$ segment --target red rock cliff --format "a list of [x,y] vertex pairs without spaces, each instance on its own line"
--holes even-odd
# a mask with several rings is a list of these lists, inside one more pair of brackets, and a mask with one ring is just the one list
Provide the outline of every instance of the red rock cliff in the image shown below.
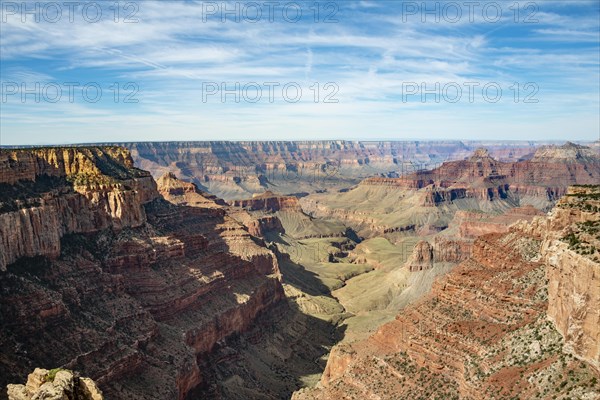
[[549,297],[548,316],[564,338],[566,351],[592,364],[600,371],[600,187],[572,187],[547,219],[541,255],[548,266],[547,277],[549,284]]
[[269,191],[262,194],[253,196],[251,199],[237,200],[232,201],[232,206],[247,209],[250,211],[265,211],[269,212],[284,211],[300,211],[302,210],[299,202],[297,198],[293,196],[283,196],[277,195]]
[[496,160],[484,149],[477,149],[472,156],[463,160],[446,162],[434,169],[412,172],[400,178],[367,178],[360,185],[381,185],[416,190],[427,188],[423,204],[432,206],[463,198],[472,198],[489,201],[511,197],[534,197],[547,201],[555,201],[565,194],[570,184],[595,184],[600,178],[600,155],[595,149],[568,143],[562,146],[549,146],[539,149],[534,155],[532,159],[512,162],[504,162]]
[[126,150],[113,147],[95,148],[52,148],[25,150],[0,150],[0,184],[4,186],[0,204],[0,266],[0,270],[23,256],[31,257],[39,255],[56,258],[60,252],[60,238],[67,234],[97,232],[107,228],[118,229],[141,226],[146,220],[143,204],[157,198],[156,186],[149,173],[134,168],[131,158]]
[[[589,216],[583,216],[568,207],[560,207],[548,219],[539,218],[530,223],[517,223],[508,232],[484,235],[475,241],[471,257],[435,283],[430,294],[420,302],[406,308],[394,321],[383,326],[368,340],[338,346],[332,351],[319,388],[298,391],[292,399],[435,398],[507,399],[512,398],[595,398],[600,391],[600,373],[597,369],[598,298],[594,288],[599,263],[588,257],[589,245],[584,252],[588,260],[585,264],[563,249],[549,245],[543,234],[549,227],[590,222]],[[422,243],[420,262],[432,257],[432,247]],[[599,208],[593,208],[594,221],[598,220]],[[582,362],[568,354],[574,353]],[[588,193],[587,200],[596,198]],[[547,315],[555,324],[547,322]]]
[[[219,340],[248,329],[259,315],[284,298],[275,255],[257,241],[217,203],[186,197],[187,205],[169,203],[158,194],[155,183],[147,172],[134,169],[126,150],[114,148],[67,148],[2,151],[3,182],[0,234],[4,267],[0,274],[0,386],[24,380],[32,366],[49,368],[62,367],[79,371],[95,380],[108,398],[164,399],[183,399],[190,390],[203,383],[203,373],[198,364]],[[12,168],[19,179],[9,177]]]

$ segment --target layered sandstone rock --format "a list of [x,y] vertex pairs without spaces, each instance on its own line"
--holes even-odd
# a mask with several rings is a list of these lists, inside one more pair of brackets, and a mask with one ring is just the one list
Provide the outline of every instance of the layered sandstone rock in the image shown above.
[[[31,365],[58,366],[79,371],[95,380],[110,398],[156,399],[163,398],[184,399],[187,393],[204,382],[209,371],[198,366],[221,340],[249,329],[260,315],[278,304],[284,298],[276,256],[231,216],[220,201],[168,176],[161,180],[161,192],[173,202],[162,199],[148,173],[132,168],[128,151],[110,148],[70,148],[59,150],[17,150],[8,152],[3,167],[7,177],[13,167],[23,180],[5,179],[2,203],[10,205],[0,211],[0,218],[12,225],[0,225],[5,267],[0,273],[0,384],[23,380]],[[28,189],[25,201],[14,195]]]
[[549,282],[549,300],[548,315],[564,338],[566,351],[592,364],[600,371],[600,264],[569,250],[566,243],[549,242],[545,244],[543,252],[545,261],[549,266],[547,274]]
[[432,141],[361,142],[345,141],[305,141],[287,142],[283,141],[243,142],[173,142],[127,143],[122,145],[131,149],[134,158],[148,165],[168,167],[178,162],[186,160],[189,168],[203,167],[207,170],[215,171],[223,167],[262,167],[266,170],[284,168],[288,165],[297,165],[323,162],[329,160],[338,160],[345,165],[356,165],[392,162],[397,164],[403,160],[417,162],[439,158],[440,160],[462,158],[477,148],[484,146],[492,150],[493,155],[502,158],[517,158],[533,152],[539,144],[518,142],[486,142]]
[[549,298],[548,315],[564,338],[566,351],[590,363],[600,370],[600,200],[600,186],[571,188],[548,218],[542,249],[542,257],[548,266],[547,277],[549,284]]
[[54,148],[26,150],[0,150],[0,184],[4,186],[0,206],[0,270],[21,257],[47,256],[55,259],[60,253],[60,238],[67,234],[98,232],[107,228],[119,230],[130,227],[138,227],[145,223],[146,218],[143,205],[158,197],[155,183],[147,172],[135,169],[131,158],[125,149],[109,148]]
[[407,266],[411,272],[424,270],[433,268],[434,260],[434,255],[433,246],[426,241],[419,241],[415,246],[412,254],[407,262]]
[[[594,184],[600,181],[600,157],[594,149],[568,143],[563,146],[554,146],[541,149],[529,159],[516,161],[501,161],[494,158],[484,149],[477,150],[473,155],[462,160],[445,162],[437,168],[412,171],[399,177],[374,177],[366,179],[349,190],[339,193],[317,193],[301,199],[303,210],[316,217],[341,220],[366,237],[397,232],[413,231],[421,233],[434,233],[448,227],[455,213],[461,211],[480,211],[485,213],[504,214],[510,209],[529,205],[546,212],[563,196],[570,185],[581,184]],[[466,235],[476,235],[477,227],[473,232]]]
[[254,263],[264,274],[279,274],[276,258],[271,252],[262,247],[256,245],[251,239],[250,234],[261,238],[268,230],[283,231],[280,221],[275,216],[268,216],[254,217],[242,211],[229,209],[224,201],[215,196],[202,192],[192,183],[181,181],[171,173],[167,173],[157,181],[159,191],[166,199],[175,204],[183,206],[191,206],[202,209],[202,211],[188,209],[187,212],[209,214],[223,218],[224,223],[218,227],[222,230],[221,238],[226,243],[228,251]]
[[8,400],[62,399],[79,400],[103,400],[104,398],[101,392],[91,378],[80,377],[69,370],[60,369],[49,371],[44,369],[36,368],[33,373],[29,374],[26,385],[14,384],[7,385],[7,392]]
[[192,183],[183,181],[179,179],[172,173],[168,172],[159,178],[157,182],[159,192],[164,198],[177,204],[209,208],[219,208],[219,206],[224,206],[227,204],[221,199],[208,193],[201,191]]
[[508,160],[516,160],[520,157],[534,152],[539,143],[509,142],[412,141],[382,142],[326,141],[301,141],[225,142],[213,141],[209,142],[176,142],[124,143],[131,151],[137,165],[151,172],[157,178],[167,172],[172,172],[185,179],[207,187],[213,193],[227,200],[246,197],[250,194],[261,193],[270,188],[282,193],[314,192],[326,187],[348,187],[358,183],[362,179],[373,175],[374,171],[384,173],[395,170],[400,170],[407,173],[426,168],[430,168],[446,160],[462,159],[478,147],[487,146],[494,156]]
[[232,206],[246,209],[250,211],[264,211],[268,212],[287,211],[301,211],[301,208],[297,198],[293,196],[285,196],[277,195],[270,191],[267,191],[263,193],[254,195],[251,199],[235,200],[231,202]]
[[277,216],[269,215],[250,219],[247,225],[250,234],[259,237],[263,237],[269,232],[275,232],[281,234],[285,234],[285,230],[280,220]]
[[549,292],[548,317],[554,324],[564,339],[564,350],[590,363],[600,370],[600,273],[600,186],[579,186],[570,188],[547,218],[537,218],[529,224],[520,223],[519,228],[543,240],[541,256],[548,268],[546,274],[549,284],[548,288]]
[[425,240],[419,241],[415,246],[411,255],[405,265],[411,272],[422,271],[434,268],[435,263],[459,263],[469,258],[471,254],[472,244],[470,241],[460,240],[452,240],[443,236],[436,236],[432,244]]
[[541,162],[552,161],[559,159],[562,159],[568,162],[575,160],[577,161],[592,162],[596,161],[600,153],[597,148],[590,147],[576,144],[571,142],[567,142],[562,146],[546,146],[541,148],[536,151],[531,161]]
[[490,201],[507,198],[511,195],[539,197],[548,201],[554,201],[564,195],[568,186],[575,184],[592,184],[600,180],[600,155],[589,147],[568,143],[562,146],[550,146],[539,149],[530,161],[502,162],[493,158],[486,149],[477,149],[471,157],[462,161],[452,161],[430,171],[421,171],[399,179],[403,186],[419,189],[429,186],[425,204],[435,205],[461,198],[473,198]]
[[474,239],[479,236],[491,233],[501,233],[508,232],[510,225],[520,220],[529,221],[535,217],[544,215],[541,211],[531,206],[525,206],[508,210],[506,213],[498,215],[491,215],[480,212],[461,211],[457,211],[451,224],[458,227],[459,237],[466,239]]
[[21,180],[34,181],[39,177],[46,175],[48,176],[61,177],[82,175],[97,176],[114,176],[121,179],[131,177],[132,173],[141,172],[141,176],[148,175],[133,168],[133,161],[128,151],[123,148],[112,146],[83,148],[79,147],[53,147],[9,150],[5,149],[0,149],[0,183],[14,184]]
[[446,229],[435,235],[433,242],[430,246],[433,256],[433,262],[424,264],[414,261],[419,259],[419,247],[415,248],[415,252],[407,264],[408,268],[412,270],[420,270],[432,268],[436,262],[458,263],[468,259],[471,255],[474,240],[480,236],[492,233],[505,233],[509,231],[511,225],[519,221],[526,224],[538,217],[546,215],[532,206],[511,208],[503,214],[491,214],[482,212],[466,211],[457,211]]
[[[333,350],[318,388],[296,392],[292,399],[429,398],[500,399],[519,398],[570,398],[593,399],[600,393],[600,372],[597,368],[598,296],[594,291],[599,264],[591,259],[595,254],[576,255],[550,241],[544,232],[563,226],[592,221],[562,202],[549,217],[516,224],[507,232],[484,235],[475,241],[471,257],[435,283],[431,293],[423,300],[407,308],[392,322],[381,327],[376,334],[366,340],[340,346]],[[432,258],[432,246],[421,242],[418,260],[425,262]],[[569,199],[585,210],[579,195]],[[586,198],[596,202],[595,196],[588,193]],[[574,353],[582,362],[567,354]],[[554,324],[548,323],[546,311]],[[596,220],[599,212],[594,210]]]

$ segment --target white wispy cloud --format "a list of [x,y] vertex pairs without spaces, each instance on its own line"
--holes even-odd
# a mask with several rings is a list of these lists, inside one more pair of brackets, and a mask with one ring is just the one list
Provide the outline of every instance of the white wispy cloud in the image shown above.
[[[419,16],[403,19],[400,6],[394,7],[387,2],[361,1],[339,3],[335,17],[340,23],[314,22],[310,3],[302,3],[305,20],[291,24],[279,17],[272,23],[222,22],[216,17],[204,22],[202,2],[139,2],[138,23],[115,23],[110,17],[93,24],[78,18],[72,23],[65,19],[55,24],[9,17],[2,25],[1,55],[2,81],[39,82],[65,81],[134,82],[140,86],[140,104],[129,105],[111,102],[69,104],[66,100],[36,108],[18,102],[3,105],[3,140],[22,141],[24,131],[31,133],[36,125],[64,127],[66,133],[79,123],[94,136],[113,123],[141,139],[144,126],[156,132],[159,128],[187,139],[208,127],[234,139],[242,130],[253,129],[266,135],[280,131],[280,127],[292,125],[302,138],[301,130],[339,135],[369,135],[363,129],[398,133],[400,127],[410,127],[410,133],[426,135],[437,127],[453,129],[459,126],[459,117],[463,119],[463,127],[471,132],[473,123],[480,129],[491,123],[507,127],[510,111],[516,120],[530,114],[532,108],[511,105],[429,104],[399,102],[406,82],[434,84],[495,81],[507,89],[515,82],[537,82],[540,87],[540,133],[561,125],[554,118],[563,114],[560,106],[561,98],[589,136],[596,132],[593,107],[598,106],[599,30],[596,1],[538,1],[534,24],[517,23],[509,9],[497,23],[491,23],[478,12],[472,22],[466,16],[456,23],[422,23]],[[298,104],[205,104],[201,102],[202,82],[234,82],[299,82],[308,93]],[[314,104],[308,88],[313,82],[338,84],[340,104]],[[473,112],[484,112],[487,118],[480,121]],[[426,118],[440,118],[435,124]]]

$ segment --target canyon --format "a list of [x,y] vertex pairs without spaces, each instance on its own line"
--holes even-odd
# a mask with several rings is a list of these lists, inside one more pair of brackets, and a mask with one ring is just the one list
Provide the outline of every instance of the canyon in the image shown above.
[[598,240],[600,163],[599,146],[565,145],[519,142],[167,142],[0,150],[0,350],[0,386],[24,381],[34,368],[62,368],[92,378],[108,398],[178,399],[370,398],[481,398],[512,398],[520,392],[528,398],[596,398],[599,357]]
[[582,243],[592,239],[591,250],[573,245],[572,230],[578,227],[596,227],[600,220],[598,212],[600,186],[571,188],[548,217],[537,217],[533,222],[516,222],[504,233],[492,233],[481,236],[474,243],[472,256],[435,283],[430,294],[398,315],[395,320],[381,327],[376,333],[365,340],[337,346],[333,349],[319,387],[296,392],[292,399],[426,398],[499,399],[526,398],[594,399],[600,396],[598,353],[600,315],[598,291],[599,253],[597,229],[579,230]]
[[139,167],[150,172],[156,179],[167,172],[175,173],[179,178],[194,183],[200,188],[226,200],[240,199],[269,190],[282,194],[296,194],[352,187],[365,178],[397,170],[402,174],[436,167],[449,160],[461,160],[480,147],[486,147],[494,157],[507,161],[515,161],[532,154],[540,145],[551,143],[508,141],[348,141],[333,141],[253,141],[231,142],[214,141],[206,142],[176,142],[122,143],[118,145],[129,149],[134,160]]
[[0,239],[2,259],[0,315],[2,320],[0,369],[1,385],[20,381],[36,366],[59,367],[76,370],[95,380],[109,398],[183,398],[206,379],[198,361],[225,337],[248,330],[262,313],[278,305],[284,299],[277,259],[272,252],[252,238],[245,228],[219,208],[175,205],[164,200],[149,173],[135,168],[127,150],[115,147],[53,148],[22,150],[2,150],[0,161],[3,190]]
[[349,225],[364,237],[386,235],[408,231],[423,234],[441,231],[448,228],[457,211],[477,212],[494,215],[503,214],[516,207],[532,206],[544,212],[549,211],[560,197],[564,195],[570,184],[596,184],[600,179],[600,153],[597,149],[569,143],[561,146],[541,147],[528,157],[516,162],[497,161],[486,149],[478,149],[463,160],[449,161],[433,169],[407,173],[399,177],[377,177],[367,178],[357,185],[340,193],[315,193],[301,199],[302,207],[314,217],[338,219]]

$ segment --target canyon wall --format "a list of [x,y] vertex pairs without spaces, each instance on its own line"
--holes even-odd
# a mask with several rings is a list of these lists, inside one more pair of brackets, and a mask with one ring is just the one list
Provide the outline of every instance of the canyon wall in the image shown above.
[[536,218],[529,224],[519,223],[519,228],[543,239],[541,250],[541,258],[547,266],[546,277],[548,281],[548,317],[554,324],[563,337],[565,351],[591,364],[600,371],[600,186],[583,185],[569,188],[566,194],[549,214],[547,218]]
[[549,301],[548,315],[564,338],[566,351],[592,364],[600,371],[600,265],[596,262],[570,251],[567,243],[559,243],[553,241],[545,244],[543,252],[545,261],[549,267],[547,274],[549,282]]
[[250,199],[233,200],[231,203],[232,206],[246,209],[250,211],[264,211],[268,212],[287,211],[296,211],[301,212],[302,210],[299,202],[297,198],[292,196],[286,196],[276,195],[269,191],[267,191],[261,194],[256,194]]
[[96,176],[104,174],[118,177],[122,179],[139,173],[142,177],[149,174],[133,169],[133,161],[128,151],[123,148],[112,146],[80,148],[70,147],[48,147],[25,149],[0,149],[0,183],[6,183],[13,184],[23,180],[32,182],[43,175],[61,177],[82,174],[96,175]]
[[100,148],[51,148],[27,150],[0,150],[0,184],[3,190],[0,201],[0,270],[21,257],[45,256],[55,258],[60,254],[60,238],[67,234],[97,232],[108,228],[121,229],[129,227],[138,227],[145,223],[144,204],[157,198],[156,186],[149,173],[133,168],[133,161],[126,150],[112,147]]
[[[412,231],[421,234],[440,232],[449,226],[456,212],[465,211],[501,215],[514,208],[532,206],[546,213],[564,195],[570,185],[585,184],[594,184],[600,181],[600,156],[598,150],[570,143],[560,146],[543,147],[526,159],[515,161],[502,161],[494,158],[487,150],[479,149],[465,159],[445,162],[436,168],[411,172],[399,177],[379,176],[368,178],[348,190],[331,191],[311,194],[300,199],[303,209],[310,215],[321,218],[336,219],[342,221],[365,237],[399,232]],[[473,235],[478,228],[472,223]]]
[[184,179],[192,182],[227,200],[246,197],[250,194],[261,193],[268,189],[274,190],[281,194],[310,193],[328,188],[349,187],[374,174],[400,170],[402,174],[436,166],[447,160],[463,159],[479,146],[486,145],[492,154],[502,159],[515,161],[535,151],[543,143],[527,142],[501,142],[421,141],[341,141],[291,141],[186,142],[122,143],[130,150],[137,165],[153,174],[157,178],[167,172],[171,172]]
[[461,240],[452,240],[445,237],[437,236],[432,244],[425,240],[419,241],[415,246],[405,265],[411,272],[427,270],[434,268],[435,263],[458,263],[463,261],[471,256],[472,242]]
[[[596,241],[600,209],[598,202],[600,186],[571,188],[549,217],[537,217],[529,222],[517,222],[507,232],[486,234],[475,240],[470,257],[435,283],[430,294],[416,304],[409,306],[391,322],[383,326],[367,340],[337,346],[331,353],[319,387],[296,392],[292,399],[429,398],[500,399],[517,398],[570,398],[593,399],[600,393],[598,362],[598,277],[600,248]],[[412,261],[419,265],[428,264],[434,256],[432,246],[421,242]]]
[[542,143],[528,142],[490,142],[485,144],[481,142],[441,141],[340,141],[271,141],[253,142],[249,141],[231,142],[171,142],[125,143],[121,145],[130,149],[134,158],[141,165],[157,168],[175,166],[179,163],[186,163],[185,168],[194,168],[203,167],[205,171],[216,172],[221,167],[259,167],[265,171],[276,170],[291,165],[302,169],[317,163],[321,164],[325,161],[338,160],[341,165],[356,166],[380,163],[396,163],[404,161],[427,162],[451,159],[461,159],[477,148],[485,145],[495,155],[503,159],[517,159],[533,152]]
[[427,188],[424,204],[432,206],[462,198],[473,198],[484,201],[492,201],[498,199],[506,199],[510,194],[521,197],[539,197],[548,201],[556,201],[565,194],[569,185],[580,184],[595,184],[600,178],[600,155],[595,149],[570,143],[560,146],[542,147],[536,151],[531,159],[507,162],[494,159],[487,149],[478,149],[469,157],[463,160],[449,161],[434,169],[414,172],[398,178],[369,178],[361,184],[370,185],[383,185],[415,190]]
[[550,215],[546,223],[542,253],[543,259],[548,266],[547,277],[549,284],[549,299],[548,316],[564,338],[566,351],[592,364],[600,371],[600,187],[576,187],[570,189]]
[[[78,371],[95,380],[108,398],[153,399],[157,398],[184,399],[189,392],[204,383],[210,371],[199,367],[219,341],[248,330],[261,315],[284,300],[277,258],[240,223],[230,216],[223,202],[182,182],[175,183],[168,177],[157,186],[149,173],[134,168],[127,150],[111,147],[78,147],[16,150],[1,150],[2,194],[0,209],[0,240],[2,259],[0,274],[0,387],[12,382],[22,382],[34,367],[52,368],[61,367]],[[162,196],[173,197],[174,204]]]

